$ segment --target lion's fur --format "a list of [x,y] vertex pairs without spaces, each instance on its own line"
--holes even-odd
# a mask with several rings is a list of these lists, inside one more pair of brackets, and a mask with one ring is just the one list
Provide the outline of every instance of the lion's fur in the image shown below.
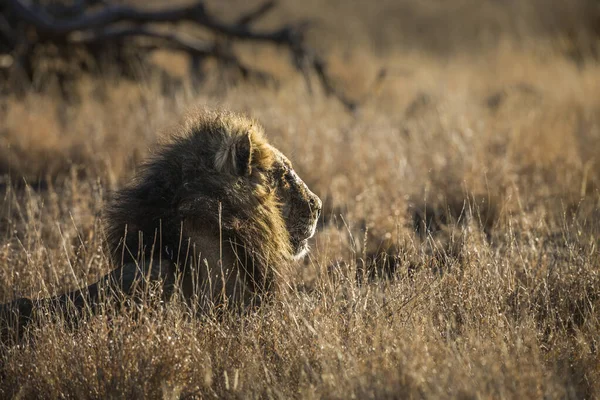
[[[281,267],[292,258],[289,235],[281,215],[280,206],[267,174],[275,160],[272,148],[267,142],[262,127],[254,120],[229,112],[197,111],[189,114],[167,143],[163,144],[144,165],[132,184],[118,192],[105,213],[108,246],[115,264],[144,260],[168,260],[183,266],[189,258],[193,248],[202,253],[200,257],[214,263],[221,259],[223,264],[228,257],[239,263],[242,258],[241,266],[249,275],[254,284],[269,286],[276,267]],[[247,165],[247,170],[237,171],[236,165]],[[218,258],[214,253],[216,244],[219,249]]]

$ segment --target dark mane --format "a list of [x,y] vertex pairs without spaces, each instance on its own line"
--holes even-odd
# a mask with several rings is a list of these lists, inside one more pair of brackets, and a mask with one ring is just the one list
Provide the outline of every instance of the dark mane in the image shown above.
[[[113,261],[117,265],[146,258],[178,260],[180,248],[185,251],[187,240],[194,236],[194,231],[200,228],[215,235],[222,235],[223,239],[240,244],[249,249],[256,261],[262,264],[276,264],[290,258],[289,236],[267,174],[273,162],[273,153],[264,136],[262,128],[255,121],[232,113],[197,112],[189,115],[169,142],[160,146],[143,166],[130,184],[117,192],[105,211],[105,220],[108,245]],[[223,172],[219,154],[242,135],[249,135],[251,144],[249,175]]]

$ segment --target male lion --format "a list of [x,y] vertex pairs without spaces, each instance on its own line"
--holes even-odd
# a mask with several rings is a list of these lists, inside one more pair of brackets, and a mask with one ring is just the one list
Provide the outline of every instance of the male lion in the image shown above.
[[292,259],[301,257],[308,249],[307,240],[314,235],[322,204],[293,170],[291,163],[283,154],[267,142],[261,126],[254,120],[228,112],[195,112],[188,117],[168,144],[164,144],[142,167],[130,184],[117,192],[106,208],[104,215],[108,249],[114,264],[121,266],[90,287],[49,299],[33,302],[28,299],[19,299],[2,307],[1,314],[14,316],[15,309],[19,310],[21,322],[28,320],[37,303],[60,305],[72,304],[81,309],[86,304],[94,304],[104,289],[117,287],[126,294],[133,293],[139,282],[162,280],[165,295],[169,296],[175,290],[202,307],[214,303],[244,306],[255,304],[270,288]]

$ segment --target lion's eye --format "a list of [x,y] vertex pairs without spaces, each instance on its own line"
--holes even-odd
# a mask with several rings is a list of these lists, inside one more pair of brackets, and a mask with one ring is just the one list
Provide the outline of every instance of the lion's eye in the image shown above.
[[297,185],[297,175],[291,170],[286,172],[286,181],[289,182],[290,185]]
[[296,181],[296,178],[293,172],[289,170],[285,172],[284,176],[285,180],[288,185],[295,185]]

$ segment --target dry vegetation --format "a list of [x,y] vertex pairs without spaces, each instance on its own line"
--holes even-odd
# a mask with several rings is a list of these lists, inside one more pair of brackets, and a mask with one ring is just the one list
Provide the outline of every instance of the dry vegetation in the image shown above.
[[[262,121],[272,142],[291,158],[300,176],[323,199],[326,210],[311,253],[289,279],[290,290],[250,315],[191,316],[180,301],[161,304],[151,298],[135,311],[118,311],[109,303],[104,314],[88,318],[75,330],[50,317],[35,322],[20,345],[8,343],[0,347],[0,398],[165,398],[256,397],[293,398],[600,398],[600,160],[600,69],[588,44],[593,43],[583,19],[587,2],[557,2],[539,15],[514,11],[525,3],[533,9],[537,2],[454,1],[450,2],[380,2],[380,15],[390,23],[378,25],[374,8],[355,1],[346,13],[350,25],[335,32],[329,23],[344,2],[329,2],[320,14],[334,71],[351,94],[368,97],[357,115],[350,115],[335,101],[307,93],[304,83],[267,48],[248,55],[285,78],[278,89],[241,84],[227,88],[214,72],[200,88],[187,83],[165,95],[158,80],[134,83],[113,77],[83,79],[78,85],[79,101],[63,102],[50,90],[0,98],[0,301],[19,296],[43,297],[90,283],[111,268],[102,244],[101,209],[111,191],[126,181],[157,137],[191,105],[219,106],[249,113]],[[319,1],[299,11],[295,2],[284,3],[282,19],[292,13],[319,14]],[[384,85],[370,92],[370,80],[382,65],[389,69]],[[343,41],[351,25],[356,44]],[[477,27],[494,27],[487,37]],[[393,24],[393,11],[406,30]],[[474,44],[473,34],[486,39]],[[584,59],[573,59],[573,48]],[[416,38],[420,20],[422,39]],[[405,34],[393,47],[395,36]]]

